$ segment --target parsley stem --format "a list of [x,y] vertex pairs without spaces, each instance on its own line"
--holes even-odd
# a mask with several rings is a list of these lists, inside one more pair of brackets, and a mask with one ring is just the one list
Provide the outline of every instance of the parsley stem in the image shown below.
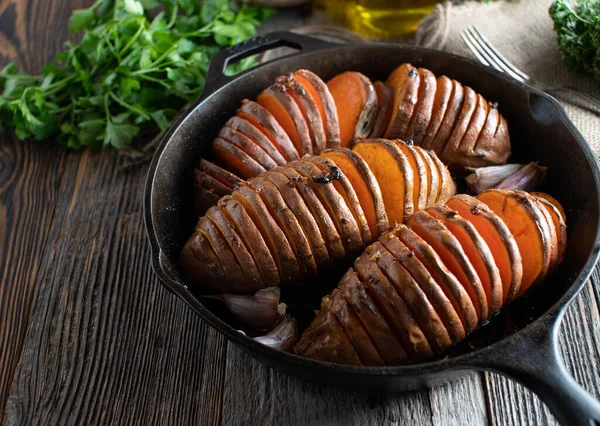
[[112,92],[109,92],[110,97],[124,107],[132,112],[133,112],[147,120],[151,119],[150,118],[146,113],[140,110],[134,106],[127,103],[117,96],[111,91]]
[[136,32],[130,39],[123,49],[121,49],[120,53],[125,53],[137,40],[145,28],[144,21],[139,19],[140,23],[138,30]]

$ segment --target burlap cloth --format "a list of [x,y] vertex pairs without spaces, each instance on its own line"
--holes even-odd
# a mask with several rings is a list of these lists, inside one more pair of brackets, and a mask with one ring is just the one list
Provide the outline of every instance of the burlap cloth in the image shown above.
[[[570,71],[562,61],[551,19],[548,12],[552,0],[520,0],[519,2],[499,1],[486,4],[475,2],[467,2],[457,6],[447,3],[438,5],[432,14],[422,21],[417,31],[416,40],[418,45],[446,51],[475,59],[473,55],[460,37],[460,32],[473,23],[506,58],[528,75],[545,83],[575,86],[597,96],[600,95],[600,83],[587,76]],[[584,136],[596,154],[600,157],[600,110],[575,95],[560,93],[552,93],[562,104],[573,122]]]

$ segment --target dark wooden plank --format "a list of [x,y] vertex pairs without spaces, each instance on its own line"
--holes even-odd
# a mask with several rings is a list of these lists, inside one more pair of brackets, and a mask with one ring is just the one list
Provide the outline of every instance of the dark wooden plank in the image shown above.
[[226,357],[226,344],[223,338],[191,312],[185,304],[161,286],[150,268],[150,255],[142,219],[142,190],[146,171],[141,169],[128,174],[117,171],[114,153],[69,153],[66,162],[64,175],[75,182],[70,188],[60,191],[48,241],[41,265],[31,313],[31,318],[22,356],[12,387],[4,419],[7,425],[64,424],[214,424],[220,422],[222,388]]
[[256,361],[234,346],[229,346],[223,407],[223,425],[252,425],[256,424],[293,425],[335,425],[400,424],[420,425],[441,424],[464,425],[478,425],[487,423],[487,415],[480,374],[470,374],[454,382],[420,391],[391,394],[350,392],[328,387],[306,383],[269,368]]
[[[599,288],[600,282],[600,274],[597,268],[593,273],[590,281],[568,309],[562,324],[560,336],[560,343],[563,360],[567,368],[580,384],[596,397],[600,397],[600,336],[599,306],[600,294]],[[494,424],[503,425],[536,425],[543,421],[546,424],[558,424],[547,408],[539,398],[523,386],[501,376],[492,373],[486,375],[485,382],[491,418]]]
[[[21,143],[9,132],[3,131],[0,135],[0,350],[2,356],[0,364],[0,413],[4,411],[5,404],[24,340],[31,304],[43,251],[46,243],[57,200],[58,187],[62,179],[64,151],[55,146],[35,143]],[[37,0],[21,1],[0,1],[0,66],[13,60],[22,68],[35,73],[60,48],[67,37],[66,16],[73,7],[91,3],[91,1],[71,0],[67,2],[58,0],[46,1]],[[39,21],[49,25],[39,25]]]

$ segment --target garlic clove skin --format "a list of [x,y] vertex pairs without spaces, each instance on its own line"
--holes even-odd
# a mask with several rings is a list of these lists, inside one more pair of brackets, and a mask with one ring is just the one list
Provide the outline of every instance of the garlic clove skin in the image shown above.
[[298,331],[296,321],[293,317],[286,315],[284,319],[270,332],[266,335],[253,338],[256,341],[274,349],[288,352],[291,351],[298,339]]
[[284,317],[287,311],[287,306],[283,303],[279,303],[280,299],[280,291],[278,287],[271,287],[260,290],[253,295],[222,294],[210,297],[222,301],[232,315],[245,326],[257,332],[267,332],[275,327]]
[[535,162],[531,162],[514,173],[495,186],[496,189],[522,190],[529,192],[536,190],[545,177],[548,168],[540,166]]
[[504,164],[506,165],[482,167],[473,169],[474,172],[466,177],[465,181],[469,190],[475,194],[478,194],[488,189],[494,188],[498,184],[522,168],[524,166],[520,164]]

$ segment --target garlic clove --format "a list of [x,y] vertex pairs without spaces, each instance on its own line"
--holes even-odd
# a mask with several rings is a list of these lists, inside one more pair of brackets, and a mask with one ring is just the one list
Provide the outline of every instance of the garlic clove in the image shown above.
[[521,164],[504,164],[506,165],[482,167],[473,169],[474,173],[468,175],[465,179],[468,189],[473,193],[478,194],[488,189],[492,188],[523,167]]
[[217,299],[223,302],[232,315],[244,325],[253,330],[259,332],[266,332],[273,329],[284,317],[288,307],[283,303],[279,303],[280,299],[280,291],[278,287],[269,287],[258,291],[253,295],[222,294],[208,297]]
[[535,162],[531,162],[514,173],[495,186],[498,189],[521,190],[529,192],[537,189],[545,177],[548,168],[540,166]]
[[256,337],[253,340],[271,348],[283,351],[291,351],[291,350],[298,339],[298,331],[296,321],[293,317],[286,315],[285,317],[272,331],[265,335]]

